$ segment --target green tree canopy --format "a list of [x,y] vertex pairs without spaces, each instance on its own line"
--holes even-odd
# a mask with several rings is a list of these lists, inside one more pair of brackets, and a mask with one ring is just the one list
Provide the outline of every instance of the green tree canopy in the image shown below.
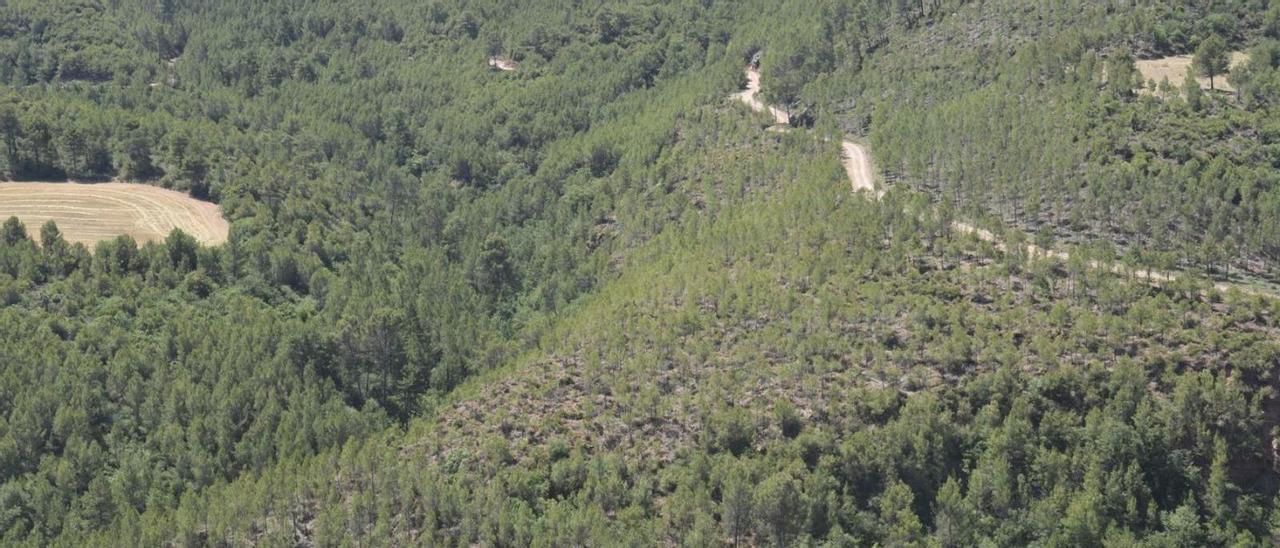
[[1202,41],[1196,50],[1193,61],[1193,65],[1199,74],[1210,79],[1210,89],[1216,89],[1215,78],[1227,72],[1230,62],[1230,58],[1226,43],[1219,35],[1213,34]]

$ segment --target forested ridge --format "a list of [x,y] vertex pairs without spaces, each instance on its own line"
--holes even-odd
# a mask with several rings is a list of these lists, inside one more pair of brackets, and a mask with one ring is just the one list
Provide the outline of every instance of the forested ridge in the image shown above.
[[[202,0],[13,0],[0,7],[0,168],[8,180],[130,180],[174,188],[217,202],[233,225],[229,243],[207,248],[181,232],[141,247],[126,236],[88,248],[61,240],[56,225],[0,227],[0,543],[20,545],[724,545],[1269,545],[1280,530],[1276,454],[1280,305],[1256,292],[1206,292],[1215,277],[1262,285],[1275,269],[1280,211],[1273,126],[1280,58],[1280,7],[1261,0],[1214,2],[820,1],[752,2]],[[1225,76],[1238,93],[1138,81],[1134,59],[1194,52],[1211,38],[1251,56]],[[889,189],[881,202],[850,194],[836,135],[865,136]],[[757,51],[766,98],[793,113],[801,131],[765,132],[771,121],[730,99]],[[1005,229],[1008,252],[952,228],[961,217]],[[1159,288],[1124,275],[1146,267],[1189,272]],[[1024,240],[1073,250],[1070,261],[1021,252]],[[488,67],[494,55],[518,63],[512,72]]]

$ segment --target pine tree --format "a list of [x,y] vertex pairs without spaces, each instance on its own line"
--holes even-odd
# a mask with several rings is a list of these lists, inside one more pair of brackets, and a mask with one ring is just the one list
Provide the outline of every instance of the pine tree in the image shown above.
[[1182,84],[1183,92],[1188,105],[1193,111],[1201,111],[1203,100],[1203,92],[1195,76],[1194,69],[1189,68]]
[[1216,90],[1215,77],[1226,72],[1229,66],[1229,56],[1226,45],[1222,38],[1215,34],[1210,36],[1201,42],[1195,53],[1193,64],[1199,74],[1206,76],[1210,79],[1210,90]]
[[1219,526],[1223,526],[1230,518],[1231,512],[1228,499],[1230,487],[1227,477],[1227,466],[1228,462],[1226,444],[1222,436],[1215,436],[1214,451],[1211,463],[1205,497],[1207,509]]
[[745,475],[739,466],[733,466],[729,476],[726,480],[723,487],[724,491],[721,506],[722,521],[727,533],[736,547],[742,539],[749,532],[752,508],[752,497],[751,488]]
[[27,239],[27,235],[25,227],[21,221],[15,216],[7,219],[0,230],[0,239],[6,244],[12,246],[23,240]]
[[779,472],[766,479],[756,490],[754,503],[756,519],[762,535],[772,539],[775,546],[782,547],[787,546],[800,527],[803,516],[799,491],[793,478],[786,472]]
[[953,477],[949,477],[937,494],[934,511],[935,515],[935,530],[934,535],[940,545],[944,547],[964,547],[973,545],[974,535],[972,517],[972,509],[965,500],[961,491],[960,483]]
[[884,530],[885,544],[891,546],[907,546],[919,541],[922,531],[922,525],[913,508],[914,502],[914,495],[907,485],[899,481],[895,481],[878,497],[878,505],[880,520]]

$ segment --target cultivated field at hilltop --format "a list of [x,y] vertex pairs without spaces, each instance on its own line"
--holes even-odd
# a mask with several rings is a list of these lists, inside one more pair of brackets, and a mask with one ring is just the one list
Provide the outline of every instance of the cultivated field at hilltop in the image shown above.
[[216,204],[197,200],[183,193],[147,185],[126,183],[77,184],[73,183],[25,183],[0,183],[0,219],[17,216],[34,235],[47,220],[55,220],[66,241],[83,243],[91,248],[96,242],[128,234],[140,243],[163,240],[175,228],[181,229],[206,245],[214,245],[226,242],[230,226],[221,215]]

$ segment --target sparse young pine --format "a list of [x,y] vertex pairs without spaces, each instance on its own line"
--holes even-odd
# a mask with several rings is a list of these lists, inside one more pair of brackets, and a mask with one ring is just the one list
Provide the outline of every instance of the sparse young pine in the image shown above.
[[1202,107],[1204,95],[1199,83],[1195,76],[1194,69],[1189,68],[1185,76],[1182,86],[1182,91],[1187,103],[1193,111],[1199,111]]
[[721,506],[721,520],[733,546],[738,546],[750,532],[753,506],[752,498],[752,489],[740,468],[735,466],[723,486],[723,492]]

